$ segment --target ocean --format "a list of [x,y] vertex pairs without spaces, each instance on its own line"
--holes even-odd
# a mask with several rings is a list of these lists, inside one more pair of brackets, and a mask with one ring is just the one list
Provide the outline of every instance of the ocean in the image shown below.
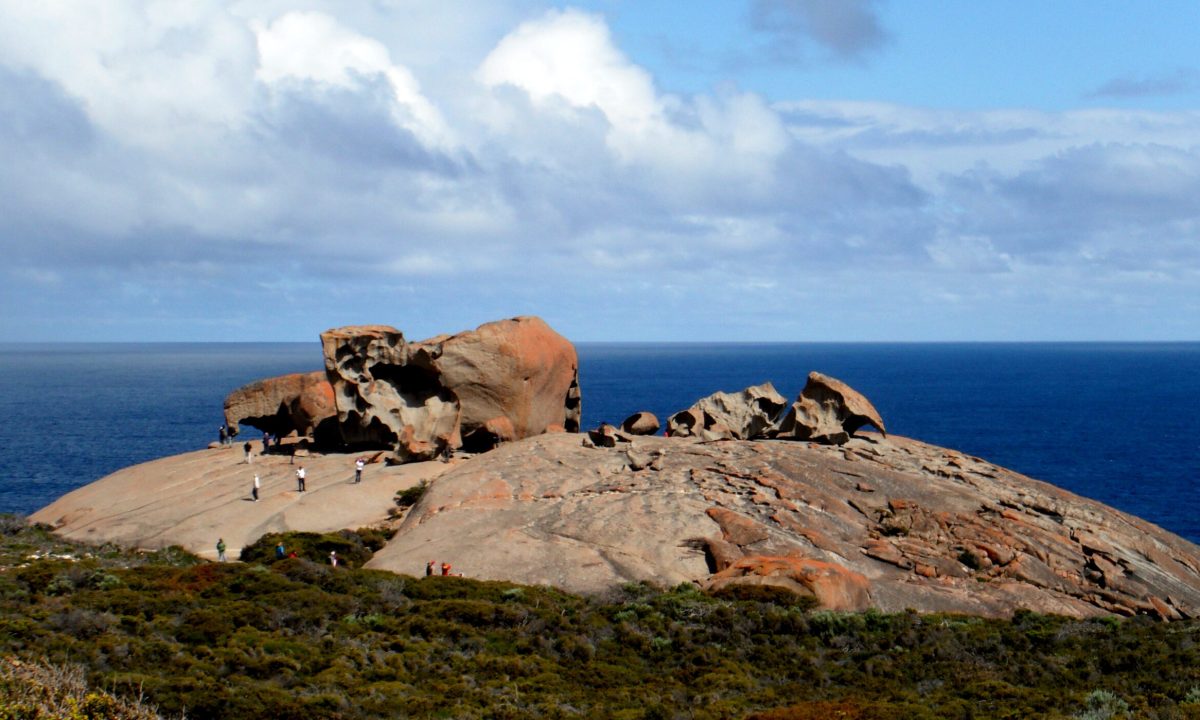
[[[891,432],[960,450],[1140,516],[1195,542],[1200,542],[1200,439],[1188,419],[1200,406],[1200,343],[929,343],[762,343],[704,344],[579,343],[584,428],[606,421],[616,424],[635,411],[650,410],[662,420],[715,390],[732,391],[770,380],[785,397],[794,398],[812,369],[841,379],[872,400]],[[73,489],[130,464],[205,447],[216,438],[226,393],[260,378],[323,368],[319,343],[310,343],[100,344],[4,344],[0,352],[0,512],[30,513]]]

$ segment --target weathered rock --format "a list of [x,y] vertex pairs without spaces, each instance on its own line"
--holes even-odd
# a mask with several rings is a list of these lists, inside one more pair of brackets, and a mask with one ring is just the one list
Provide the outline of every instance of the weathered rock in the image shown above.
[[621,429],[626,433],[632,435],[655,435],[661,427],[659,420],[654,414],[646,411],[642,411],[632,415],[624,420],[621,425]]
[[692,407],[674,414],[668,420],[669,435],[673,437],[698,437],[704,440],[731,439],[754,439],[764,437],[768,430],[772,429],[777,416],[788,403],[769,382],[756,386],[751,386],[738,393],[718,392],[697,401]]
[[399,330],[385,326],[356,326],[329,330],[321,335],[327,372],[333,387],[341,433],[346,443],[397,447],[397,459],[404,461],[425,460],[460,446],[472,451],[491,449],[498,443],[560,429],[578,432],[580,398],[577,377],[578,360],[573,346],[536,317],[522,317],[485,324],[473,331],[408,344]]
[[766,585],[785,588],[797,594],[812,596],[821,607],[841,611],[859,611],[870,607],[869,581],[862,575],[837,564],[796,556],[773,557],[765,556],[750,556],[739,560],[726,569],[714,575],[702,584],[705,589],[715,591],[733,585]]
[[593,446],[603,448],[611,448],[615,447],[617,443],[624,443],[629,442],[629,438],[623,435],[612,425],[607,423],[603,423],[595,429],[587,431],[588,439],[592,442]]
[[811,372],[808,377],[806,385],[788,411],[780,421],[774,435],[781,438],[808,440],[829,444],[843,445],[859,428],[870,424],[886,435],[886,430],[882,420],[873,405],[859,393],[840,381],[817,372]]
[[[639,437],[620,452],[589,450],[570,437],[547,435],[511,443],[449,470],[434,483],[372,566],[413,573],[412,556],[448,557],[469,576],[556,585],[573,591],[600,592],[633,580],[668,586],[688,580],[713,588],[730,583],[770,584],[813,596],[826,607],[961,612],[1003,617],[1018,608],[1077,616],[1142,612],[1165,617],[1196,617],[1200,606],[1200,548],[1133,517],[974,458],[956,456],[958,476],[945,474],[946,450],[906,439],[861,432],[840,448],[808,443],[731,441],[702,444],[661,437]],[[630,471],[652,457],[652,470]],[[1053,517],[1038,508],[1057,508]]]
[[336,413],[332,387],[323,372],[292,374],[258,381],[242,387],[229,394],[224,401],[224,415],[226,423],[236,431],[241,423],[281,437],[296,432],[301,435],[313,435],[319,437],[336,437]]

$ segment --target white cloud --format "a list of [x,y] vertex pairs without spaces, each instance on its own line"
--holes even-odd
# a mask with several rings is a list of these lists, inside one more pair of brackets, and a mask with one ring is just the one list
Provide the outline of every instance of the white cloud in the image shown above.
[[422,95],[418,81],[408,69],[393,62],[387,48],[380,42],[343,28],[333,17],[317,12],[293,12],[281,16],[269,25],[256,27],[257,44],[260,62],[256,76],[262,81],[273,85],[292,80],[307,80],[343,88],[355,88],[363,76],[379,75],[386,79],[394,99],[394,117],[398,125],[412,132],[428,146],[444,146],[450,144],[450,133],[438,110]]
[[[196,318],[216,303],[235,325],[235,307],[278,307],[280,323],[294,328],[382,319],[422,304],[422,317],[470,315],[450,328],[524,311],[569,317],[592,338],[639,330],[617,318],[637,317],[648,337],[678,337],[702,326],[709,337],[765,337],[772,327],[798,338],[852,328],[858,337],[922,337],[930,315],[979,333],[1012,331],[1011,307],[1031,317],[1056,281],[1054,302],[1102,304],[1109,289],[1113,298],[1150,298],[1152,323],[1173,307],[1173,334],[1196,327],[1200,301],[1200,113],[948,111],[875,103],[797,101],[772,105],[730,82],[696,95],[669,95],[623,51],[601,15],[479,2],[462,11],[416,4],[207,0],[191,4],[114,0],[103,7],[11,2],[0,10],[0,247],[7,261],[0,299],[29,317],[81,306],[91,315],[138,316],[122,287],[151,288],[163,312]],[[826,316],[770,320],[772,309],[819,308]],[[43,291],[47,279],[59,279],[54,300]]]
[[[538,19],[528,21],[503,38],[482,63],[477,77],[490,88],[515,87],[527,95],[537,112],[587,127],[589,113],[598,112],[607,124],[605,142],[618,162],[636,169],[645,182],[641,189],[673,205],[692,203],[715,194],[764,195],[774,183],[775,163],[781,159],[791,142],[779,117],[756,95],[733,90],[690,100],[658,93],[648,72],[634,64],[617,49],[602,18],[576,11],[553,11]],[[502,109],[507,121],[496,126],[501,133],[529,120],[510,105]]]
[[631,63],[613,46],[607,26],[600,17],[570,10],[552,12],[540,19],[524,23],[502,40],[480,66],[479,77],[487,86],[512,85],[525,91],[536,103],[543,105],[556,98],[575,108],[596,107],[621,132],[631,133],[646,132],[662,122],[662,108],[648,73]]
[[142,2],[83,3],[37,2],[4,3],[0,8],[0,61],[12,67],[26,68],[59,84],[69,95],[79,98],[90,119],[126,143],[164,149],[190,134],[207,131],[214,126],[238,126],[243,120],[255,93],[251,70],[255,61],[254,37],[247,26],[229,13],[224,4],[210,1],[179,3],[168,0],[146,0]]

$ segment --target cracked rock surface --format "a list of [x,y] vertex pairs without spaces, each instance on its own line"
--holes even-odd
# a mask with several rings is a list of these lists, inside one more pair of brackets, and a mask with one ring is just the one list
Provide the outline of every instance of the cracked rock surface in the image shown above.
[[1150,614],[1169,619],[1200,615],[1200,548],[1143,520],[962,453],[899,437],[864,432],[839,446],[791,441],[752,441],[641,437],[613,448],[585,447],[578,436],[544,435],[504,446],[459,465],[439,477],[405,520],[398,535],[372,560],[372,567],[416,573],[417,559],[446,558],[469,576],[553,585],[578,592],[600,592],[626,582],[643,580],[666,586],[688,581],[715,588],[729,583],[774,584],[816,597],[824,606],[842,609],[949,611],[999,616],[1020,608],[1074,616]]

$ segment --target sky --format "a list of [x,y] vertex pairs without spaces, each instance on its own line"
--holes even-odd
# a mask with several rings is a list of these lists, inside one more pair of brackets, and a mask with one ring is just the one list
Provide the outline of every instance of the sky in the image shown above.
[[1196,341],[1200,335],[1200,2],[1168,0],[1136,4],[1086,0],[694,0],[587,0],[571,4],[533,0],[105,0],[0,0],[0,341],[314,341],[325,328],[389,323],[416,339],[517,315],[538,315],[574,341]]

